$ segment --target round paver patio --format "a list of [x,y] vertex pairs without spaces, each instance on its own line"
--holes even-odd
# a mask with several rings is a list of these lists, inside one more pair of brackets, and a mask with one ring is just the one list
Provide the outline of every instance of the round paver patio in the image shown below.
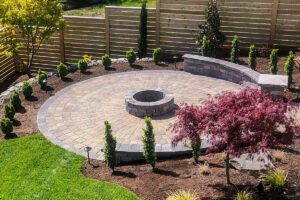
[[[175,100],[175,104],[179,106],[183,103],[193,104],[198,105],[210,95],[214,95],[224,91],[238,90],[243,86],[226,81],[203,76],[194,75],[180,71],[174,71],[161,70],[157,71],[138,71],[112,74],[98,77],[83,81],[63,89],[47,100],[44,105],[40,108],[37,121],[40,131],[49,139],[54,143],[68,150],[85,156],[84,147],[88,146],[92,147],[91,157],[95,159],[103,159],[102,150],[104,142],[104,120],[108,120],[112,124],[113,134],[117,140],[117,150],[123,152],[141,152],[141,141],[143,133],[142,129],[145,125],[144,120],[129,114],[126,110],[125,97],[129,92],[143,89],[156,88],[165,89],[174,95]],[[153,119],[153,123],[156,140],[156,152],[172,152],[188,150],[182,145],[172,149],[171,145],[171,140],[174,135],[169,129],[170,125],[177,120],[173,113]]]

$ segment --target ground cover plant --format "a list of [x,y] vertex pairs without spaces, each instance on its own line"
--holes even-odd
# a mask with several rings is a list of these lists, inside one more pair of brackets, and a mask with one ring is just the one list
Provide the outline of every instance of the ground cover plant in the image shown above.
[[84,158],[66,151],[61,148],[54,145],[43,137],[41,134],[0,142],[0,152],[1,156],[0,165],[1,180],[0,185],[0,198],[3,199],[27,199],[76,199],[92,199],[115,200],[125,200],[123,199],[134,200],[139,199],[136,195],[121,186],[103,181],[97,181],[89,179],[83,176],[80,171]]

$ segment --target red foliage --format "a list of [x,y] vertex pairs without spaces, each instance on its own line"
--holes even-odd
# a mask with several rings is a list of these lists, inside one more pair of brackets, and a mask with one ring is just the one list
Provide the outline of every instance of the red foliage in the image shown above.
[[294,109],[281,100],[277,99],[275,100],[268,94],[257,89],[246,88],[238,92],[225,92],[207,101],[201,106],[184,105],[177,113],[178,121],[172,127],[177,134],[173,139],[172,144],[175,145],[182,140],[189,139],[193,142],[196,138],[204,134],[209,136],[209,141],[212,146],[208,151],[225,151],[228,155],[239,156],[244,153],[253,153],[266,150],[266,148],[277,148],[281,146],[283,142],[282,138],[287,138],[292,139],[296,131],[300,129],[299,125],[292,118],[287,115],[287,109]]

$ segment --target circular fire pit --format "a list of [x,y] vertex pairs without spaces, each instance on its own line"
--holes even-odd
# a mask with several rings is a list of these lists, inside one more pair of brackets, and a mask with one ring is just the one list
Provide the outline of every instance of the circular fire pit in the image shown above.
[[131,114],[138,117],[144,117],[146,116],[151,117],[155,117],[163,115],[173,111],[174,105],[174,99],[173,95],[166,91],[161,89],[147,89],[149,90],[144,90],[133,92],[132,92],[126,96],[125,95],[126,110]]

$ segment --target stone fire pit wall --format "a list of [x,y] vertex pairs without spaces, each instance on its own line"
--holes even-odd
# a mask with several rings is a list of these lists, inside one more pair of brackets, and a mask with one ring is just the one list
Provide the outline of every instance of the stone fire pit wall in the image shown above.
[[156,88],[158,89],[149,89],[138,91],[132,92],[125,96],[125,98],[126,110],[132,115],[139,117],[157,117],[172,112],[174,108],[174,99],[173,95],[166,91],[162,89]]
[[274,95],[279,96],[283,96],[283,92],[288,86],[288,77],[284,75],[279,75],[261,74],[247,67],[232,63],[227,61],[206,57],[195,55],[187,54],[183,56],[184,62],[184,71],[189,72],[195,74],[207,76],[221,79],[225,80],[239,84],[250,83],[255,84],[265,91],[269,92]]

